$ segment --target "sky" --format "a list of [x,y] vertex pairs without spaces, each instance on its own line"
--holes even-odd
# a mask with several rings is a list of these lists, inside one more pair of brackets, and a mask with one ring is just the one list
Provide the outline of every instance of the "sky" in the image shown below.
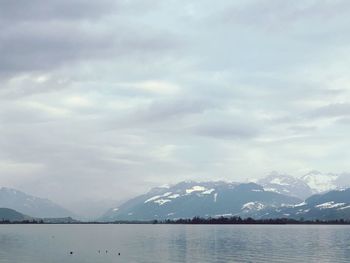
[[314,169],[326,172],[350,172],[350,1],[322,0],[269,1],[265,0],[220,1],[198,0],[102,0],[96,1],[72,0],[1,0],[0,8],[0,185],[19,189],[31,194],[49,198],[70,208],[84,200],[122,200],[144,192],[154,186],[188,180],[206,181],[211,180],[244,181],[262,177],[274,170],[284,173],[300,176]]

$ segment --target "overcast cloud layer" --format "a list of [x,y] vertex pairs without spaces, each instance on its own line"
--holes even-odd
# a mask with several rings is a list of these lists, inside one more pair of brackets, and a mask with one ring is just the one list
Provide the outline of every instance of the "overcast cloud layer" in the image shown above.
[[70,200],[97,199],[123,199],[142,192],[153,186],[189,179],[242,181],[264,176],[273,169],[298,176],[312,169],[337,172],[350,171],[349,153],[350,137],[350,2],[333,0],[301,1],[249,1],[109,0],[89,1],[53,0],[49,1],[3,0],[0,4],[0,185],[14,187],[36,195],[47,197],[68,206]]

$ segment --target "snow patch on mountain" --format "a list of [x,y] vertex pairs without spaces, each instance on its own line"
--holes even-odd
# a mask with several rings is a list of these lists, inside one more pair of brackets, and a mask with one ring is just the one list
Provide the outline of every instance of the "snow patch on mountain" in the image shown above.
[[327,209],[336,208],[342,206],[346,205],[344,204],[346,203],[336,203],[333,201],[329,201],[331,202],[327,202],[314,206],[321,209]]
[[162,195],[157,195],[150,198],[144,201],[144,203],[148,203],[149,202],[154,201],[160,198],[169,196],[173,193],[171,192],[167,192]]
[[217,202],[217,199],[218,193],[215,193],[214,196],[214,202]]
[[264,191],[271,192],[280,193],[277,189],[273,188],[264,187]]
[[302,202],[302,203],[297,204],[292,207],[298,207],[305,206],[307,203],[306,202]]
[[144,203],[147,203],[155,200],[161,197],[161,195],[158,195],[154,196],[144,201]]
[[188,189],[185,190],[187,194],[190,194],[194,192],[203,192],[208,190],[208,189],[202,186],[193,186],[192,188]]
[[283,186],[290,185],[290,184],[283,181],[283,179],[279,178],[273,178],[275,179],[271,180],[271,183],[274,184],[282,185]]
[[205,195],[210,195],[211,193],[215,191],[215,189],[211,189],[207,190],[203,192],[201,193]]
[[249,203],[245,203],[242,207],[241,209],[244,210],[260,210],[264,208],[265,207],[264,204],[263,204],[259,202],[247,202]]
[[346,205],[348,206],[344,206],[337,209],[339,210],[343,210],[348,209],[350,208],[350,205]]
[[155,200],[154,203],[156,203],[160,205],[164,205],[164,204],[172,201],[168,199],[157,199],[159,200]]

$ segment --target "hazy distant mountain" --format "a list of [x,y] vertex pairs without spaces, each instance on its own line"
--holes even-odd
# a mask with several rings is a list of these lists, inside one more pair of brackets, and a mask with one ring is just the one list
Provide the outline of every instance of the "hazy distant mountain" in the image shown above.
[[101,199],[103,200],[98,199],[88,198],[89,199],[81,200],[76,200],[78,201],[73,200],[69,205],[70,206],[66,205],[78,216],[74,217],[81,220],[91,221],[89,220],[95,220],[103,215],[110,207],[118,205],[126,201],[119,201],[107,199]]
[[152,189],[149,193],[142,195],[130,200],[118,207],[110,209],[101,219],[106,221],[123,220],[140,220],[186,218],[197,216],[207,217],[240,215],[241,217],[253,216],[260,210],[267,207],[277,207],[284,205],[300,203],[302,201],[295,197],[288,196],[273,192],[264,190],[263,187],[254,183],[243,184],[239,184],[220,182],[207,182],[203,183],[193,182],[183,182],[168,188],[158,188]]
[[42,221],[45,223],[56,223],[54,224],[61,223],[73,223],[80,222],[70,217],[58,218],[36,218],[25,215],[13,209],[5,208],[0,208],[0,221],[20,222],[26,220],[30,220]]
[[268,208],[261,212],[260,217],[267,218],[280,218],[282,217],[298,219],[313,220],[319,219],[320,220],[345,219],[350,220],[350,188],[345,190],[334,190],[324,194],[318,194],[314,195],[302,202],[298,204],[290,206],[283,206],[279,208]]
[[304,199],[312,195],[313,192],[309,185],[304,181],[295,177],[289,175],[281,174],[276,172],[272,172],[266,177],[257,181],[257,183],[263,186],[265,191],[269,191],[287,195],[294,196],[299,198]]
[[9,222],[18,221],[28,220],[32,219],[32,218],[16,211],[12,209],[6,208],[0,208],[0,221],[11,221]]
[[268,176],[257,181],[257,183],[263,186],[266,191],[270,191],[292,196],[295,196],[304,199],[314,194],[319,193],[324,193],[330,191],[330,190],[343,189],[350,187],[350,173],[342,173],[338,174],[332,173],[322,173],[318,171],[312,171],[304,175],[299,178],[293,176],[282,174],[275,172],[270,173]]
[[337,174],[331,173],[322,173],[318,171],[312,171],[299,178],[302,180],[312,189],[313,193],[320,193],[336,189],[341,189],[350,187],[350,174],[346,173]]
[[66,217],[73,216],[72,212],[71,212],[47,199],[45,199],[28,195],[20,191],[14,189],[2,187],[0,190],[0,207],[9,208],[13,209],[21,213],[34,217]]

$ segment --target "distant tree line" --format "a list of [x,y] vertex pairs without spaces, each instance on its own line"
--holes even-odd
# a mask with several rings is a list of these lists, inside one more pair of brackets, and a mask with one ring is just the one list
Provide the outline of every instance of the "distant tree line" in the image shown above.
[[305,220],[302,218],[298,220],[294,219],[287,218],[265,219],[255,219],[248,217],[249,218],[233,217],[222,217],[208,218],[194,217],[190,219],[179,219],[169,220],[171,219],[163,220],[152,220],[153,224],[350,224],[350,220],[339,219],[331,220]]
[[34,219],[30,220],[13,221],[11,221],[7,219],[2,219],[0,222],[0,224],[42,224],[45,222],[41,219],[37,219],[39,220]]
[[92,222],[78,222],[80,221],[72,222],[46,222],[42,219],[36,219],[16,221],[12,221],[5,219],[0,220],[0,224],[187,224],[191,225],[200,224],[206,225],[213,224],[221,225],[238,224],[274,224],[278,225],[287,224],[337,224],[339,225],[350,224],[350,220],[341,219],[329,220],[305,220],[302,218],[298,219],[300,220],[287,218],[265,219],[254,219],[250,217],[246,218],[236,217],[237,216],[229,217],[225,217],[220,217],[210,218],[195,217],[187,219],[172,219],[160,220],[138,221],[127,221],[101,222],[96,221]]

